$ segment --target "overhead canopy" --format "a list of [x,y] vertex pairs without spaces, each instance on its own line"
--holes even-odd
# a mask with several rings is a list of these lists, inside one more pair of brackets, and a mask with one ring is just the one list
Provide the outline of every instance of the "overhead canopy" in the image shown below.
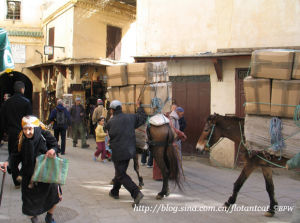
[[252,57],[250,52],[242,53],[218,53],[206,52],[204,53],[200,53],[196,55],[179,55],[159,56],[135,56],[134,58],[136,62],[143,62],[160,61],[167,60],[165,61],[174,60],[195,60],[193,59],[200,60],[206,60],[211,61],[214,65],[218,80],[221,81],[223,80],[222,63],[222,59],[237,58],[248,58]]
[[125,64],[125,63],[112,60],[108,59],[109,58],[103,59],[86,58],[78,59],[73,58],[69,58],[67,59],[59,60],[55,62],[50,62],[37,64],[26,67],[27,68],[31,70],[41,81],[42,77],[42,69],[49,69],[49,67],[55,67],[61,72],[64,77],[66,77],[66,69],[67,67],[71,68],[76,65],[100,66],[108,66]]
[[54,66],[65,66],[84,65],[103,66],[109,66],[119,64],[124,64],[124,63],[112,60],[107,58],[105,59],[86,58],[79,59],[71,58],[67,58],[69,59],[58,60],[54,62],[49,62],[32,65],[27,67],[28,69],[32,69],[41,67]]

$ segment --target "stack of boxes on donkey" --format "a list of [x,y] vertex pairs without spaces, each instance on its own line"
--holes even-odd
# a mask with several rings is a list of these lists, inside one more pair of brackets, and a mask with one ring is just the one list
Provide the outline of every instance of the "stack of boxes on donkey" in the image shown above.
[[[257,50],[252,53],[251,64],[251,76],[244,79],[244,87],[246,99],[246,105],[245,110],[246,114],[245,123],[245,132],[246,144],[248,149],[263,152],[277,156],[282,156],[289,159],[300,151],[300,124],[294,113],[300,101],[300,52],[293,50],[275,50]],[[281,133],[280,142],[284,141],[284,146],[278,147],[274,147],[274,140],[271,141],[274,124],[282,123],[277,130],[280,135]],[[282,144],[275,140],[276,145]],[[276,116],[279,119],[271,119]]]
[[[120,65],[107,67],[107,79],[109,99],[111,101],[116,99],[122,102],[122,108],[124,113],[136,113],[136,100],[140,98],[142,106],[148,116],[154,115],[159,111],[165,113],[169,111],[172,103],[172,84],[169,80],[167,65],[167,62],[148,62],[146,63],[133,63],[125,65]],[[136,130],[137,146],[138,148],[147,149],[146,138],[146,125],[145,125]]]

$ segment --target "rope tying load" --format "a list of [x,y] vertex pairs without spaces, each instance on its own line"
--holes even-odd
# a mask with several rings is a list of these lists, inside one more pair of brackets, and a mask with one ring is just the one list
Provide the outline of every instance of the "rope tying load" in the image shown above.
[[285,146],[284,140],[282,136],[281,129],[282,131],[282,123],[280,119],[276,117],[273,117],[270,122],[270,126],[269,133],[270,133],[272,149],[275,151],[282,151],[282,150]]
[[297,105],[294,112],[294,121],[296,125],[300,128],[300,105]]

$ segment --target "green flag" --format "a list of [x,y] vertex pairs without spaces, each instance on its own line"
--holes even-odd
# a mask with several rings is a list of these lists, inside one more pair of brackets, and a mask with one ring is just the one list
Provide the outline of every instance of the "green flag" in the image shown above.
[[9,41],[7,31],[2,28],[0,28],[0,73],[4,71],[9,70],[14,68],[14,61],[12,55]]

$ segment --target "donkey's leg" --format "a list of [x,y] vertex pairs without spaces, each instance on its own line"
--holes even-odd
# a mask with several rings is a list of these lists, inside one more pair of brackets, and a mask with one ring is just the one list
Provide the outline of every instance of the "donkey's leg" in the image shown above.
[[141,190],[144,185],[143,178],[143,177],[140,176],[139,171],[138,155],[137,152],[134,158],[133,157],[134,165],[134,169],[137,174],[139,182],[139,187]]
[[156,148],[153,152],[154,157],[155,161],[161,172],[163,179],[163,184],[161,192],[158,193],[156,197],[157,200],[161,199],[165,196],[168,196],[169,194],[168,184],[169,176],[169,171],[166,164],[164,160],[164,149],[166,148],[161,147],[160,148]]
[[255,163],[254,165],[251,161],[249,162],[247,162],[242,171],[240,175],[234,184],[233,193],[229,198],[227,202],[224,203],[225,207],[229,208],[230,206],[236,202],[237,195],[244,183],[256,167]]
[[269,195],[270,201],[270,205],[269,209],[264,215],[267,217],[273,217],[275,213],[275,209],[278,204],[276,200],[274,190],[274,186],[272,176],[272,168],[270,167],[262,167],[262,169],[265,181],[266,187],[266,189]]
[[163,198],[164,196],[168,196],[169,194],[169,188],[168,184],[169,176],[169,171],[166,166],[165,164],[161,165],[158,165],[161,171],[163,178],[163,184],[161,192],[160,192],[157,194],[156,199],[159,200]]

